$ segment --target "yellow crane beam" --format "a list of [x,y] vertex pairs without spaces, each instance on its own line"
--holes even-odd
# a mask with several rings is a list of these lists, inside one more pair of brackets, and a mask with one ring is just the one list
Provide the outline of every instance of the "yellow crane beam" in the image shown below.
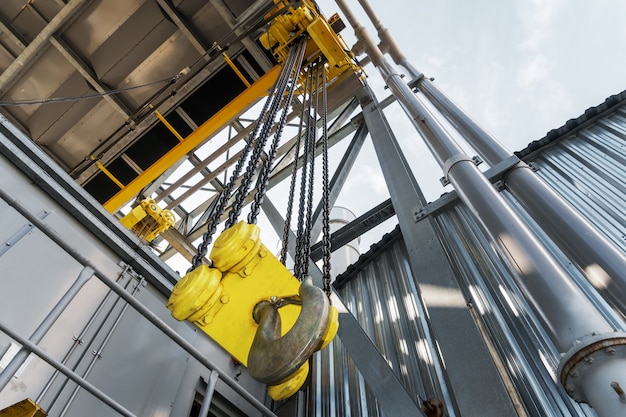
[[138,194],[143,188],[163,174],[167,169],[225,126],[243,111],[260,98],[266,95],[267,91],[274,83],[280,71],[280,66],[275,66],[263,76],[190,134],[181,142],[169,151],[137,177],[104,203],[104,207],[108,212],[113,213]]

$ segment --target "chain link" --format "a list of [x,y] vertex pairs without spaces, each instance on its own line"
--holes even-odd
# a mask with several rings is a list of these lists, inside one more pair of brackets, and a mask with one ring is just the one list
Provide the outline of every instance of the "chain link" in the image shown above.
[[[242,151],[241,155],[232,172],[228,182],[220,194],[217,206],[208,221],[206,231],[202,237],[202,241],[197,248],[197,252],[192,259],[191,265],[187,272],[189,273],[198,267],[207,254],[208,247],[212,241],[212,237],[215,233],[218,225],[227,205],[245,162],[251,149],[258,147],[257,135],[263,123],[260,119],[255,125],[251,134]],[[284,82],[285,75],[290,73],[283,66],[280,76],[271,88],[268,98],[264,104],[261,114],[265,116],[275,100],[271,99],[276,96],[276,92]]]
[[327,85],[325,66],[321,63],[322,70],[322,110],[321,114],[322,124],[322,163],[323,217],[322,216],[323,240],[322,248],[323,254],[323,289],[329,298],[331,294],[331,257],[330,224],[329,170],[328,155],[328,140],[327,117],[327,93],[326,89]]
[[[286,265],[288,252],[288,248],[295,195],[296,182],[299,163],[300,150],[302,143],[305,115],[307,109],[306,105],[308,101],[307,96],[309,88],[309,83],[310,77],[305,77],[304,84],[302,106],[296,142],[295,146],[294,159],[291,176],[286,214],[282,240],[282,246],[280,254],[280,260],[283,265]],[[303,149],[303,162],[305,159],[305,152]]]
[[309,87],[309,97],[307,103],[307,109],[305,115],[305,138],[303,154],[303,160],[300,184],[299,210],[297,228],[296,253],[294,271],[295,277],[302,281],[305,277],[305,267],[304,263],[307,261],[304,256],[306,242],[304,240],[305,220],[305,208],[307,184],[307,178],[309,170],[308,166],[310,162],[310,148],[315,144],[311,145],[312,130],[311,125],[311,120],[314,116],[311,116],[313,84],[313,72],[311,67],[309,66],[307,73],[309,80],[307,83]]
[[255,224],[268,186],[271,169],[286,122],[288,111],[292,101],[294,92],[296,88],[303,58],[306,46],[306,40],[304,37],[296,47],[299,48],[296,54],[296,63],[291,73],[290,86],[287,91],[287,95],[281,104],[282,112],[275,132],[274,137],[266,158],[263,162],[257,181],[256,190],[251,206],[251,210],[248,219],[248,223]]
[[245,172],[243,175],[235,196],[235,201],[232,203],[228,218],[224,225],[226,230],[236,223],[240,214],[249,190],[251,183],[260,161],[262,153],[270,133],[280,106],[285,94],[289,76],[293,68],[295,61],[296,48],[292,48],[289,52],[287,59],[281,71],[278,82],[278,87],[274,95],[267,98],[271,102],[269,111],[262,116],[262,127]]

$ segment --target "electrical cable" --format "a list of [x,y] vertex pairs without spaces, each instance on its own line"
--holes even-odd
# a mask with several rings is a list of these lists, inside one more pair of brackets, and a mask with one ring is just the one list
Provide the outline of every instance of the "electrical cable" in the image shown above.
[[88,99],[103,98],[101,97],[118,94],[162,83],[173,83],[181,76],[182,72],[180,73],[172,77],[171,77],[135,86],[125,88],[106,91],[104,93],[100,93],[88,95],[68,97],[63,97],[43,99],[35,100],[37,99],[29,100],[7,101],[0,101],[0,107],[21,106],[43,104],[47,104],[77,101]]

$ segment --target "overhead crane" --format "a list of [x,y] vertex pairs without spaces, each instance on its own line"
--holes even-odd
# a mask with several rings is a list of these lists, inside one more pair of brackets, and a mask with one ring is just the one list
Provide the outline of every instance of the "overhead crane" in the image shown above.
[[[388,162],[382,167],[405,239],[412,254],[420,244],[418,239],[433,231],[423,224],[416,225],[425,206],[419,189],[405,170],[406,162],[397,151],[379,104],[367,88],[362,69],[338,34],[344,24],[337,16],[325,20],[314,2],[275,0],[272,7],[257,8],[265,29],[258,39],[278,64],[254,81],[244,74],[223,45],[216,42],[210,51],[221,58],[246,88],[190,134],[181,134],[154,102],[143,107],[176,138],[177,143],[129,182],[119,181],[112,166],[91,153],[83,162],[95,167],[120,189],[102,203],[111,214],[138,197],[121,222],[146,243],[168,237],[177,205],[218,175],[212,172],[187,192],[172,198],[171,192],[213,162],[212,155],[155,196],[150,190],[156,180],[260,98],[268,96],[258,121],[247,127],[215,152],[225,151],[234,141],[247,138],[242,150],[225,162],[224,170],[235,165],[206,215],[206,228],[199,249],[186,249],[191,268],[173,287],[167,306],[176,320],[189,320],[249,370],[249,375],[269,386],[268,393],[275,400],[283,400],[298,392],[307,377],[310,355],[328,345],[338,330],[347,336],[344,340],[387,415],[401,415],[402,411],[429,416],[457,415],[447,387],[456,387],[459,403],[464,402],[459,375],[449,374],[425,390],[432,398],[411,398],[383,359],[365,336],[360,347],[357,321],[345,311],[331,288],[329,274],[330,238],[328,228],[329,197],[327,91],[340,101],[357,94],[379,158]],[[486,134],[406,60],[365,0],[360,1],[376,26],[393,59],[414,78],[411,87],[402,79],[342,0],[336,0],[367,54],[443,169],[445,179],[454,185],[462,201],[477,217],[505,258],[517,269],[515,279],[530,304],[540,315],[548,335],[561,355],[557,381],[575,401],[590,404],[601,417],[617,415],[623,410],[624,332],[606,317],[576,288],[571,285],[565,271],[553,261],[533,235],[451,137],[423,102],[424,96],[472,143],[548,232],[576,244],[567,246],[578,258],[592,259],[622,286],[623,263],[610,245],[537,180],[527,167]],[[281,255],[276,258],[261,240],[256,222],[274,167],[288,164],[275,164],[282,127],[299,113],[300,125],[296,140],[289,144],[292,171]],[[322,150],[323,271],[309,270],[312,222],[312,184],[317,147]],[[86,266],[80,277],[94,273],[117,293],[204,365],[212,369],[213,365],[102,272],[97,266],[75,254]],[[444,336],[435,343],[447,356],[446,366],[453,368],[472,367],[455,342]],[[22,205],[3,193],[2,197],[69,252],[75,253],[36,217],[29,217]],[[133,414],[85,383],[86,388],[124,416]],[[563,213],[559,231],[548,225],[554,218],[540,214],[549,206]],[[63,369],[33,344],[7,329],[7,333],[37,354]],[[184,29],[185,24],[169,2],[158,1],[171,20]],[[295,248],[295,265],[293,273],[285,267],[289,238]],[[289,228],[296,198],[299,202],[297,236]],[[249,395],[241,394],[266,415],[274,414]],[[14,67],[0,78],[7,86],[19,70]],[[429,322],[440,326],[443,316],[432,308]],[[205,50],[189,30],[182,30],[200,52]],[[207,384],[207,396],[215,387],[215,370]],[[213,241],[213,236],[222,220],[226,229]],[[455,315],[470,323],[469,312],[463,310]],[[245,221],[238,220],[247,203],[250,211]],[[62,52],[67,48],[58,39],[50,42]],[[234,389],[242,389],[225,375],[219,375]],[[97,80],[82,68],[85,77],[102,89]],[[298,170],[301,177],[300,195],[295,195]],[[76,1],[66,9],[68,13],[81,5]],[[466,387],[467,393],[480,391],[479,387]],[[25,405],[38,412],[38,406],[27,401]],[[129,115],[116,101],[116,111]],[[481,341],[480,336],[474,335],[466,341]],[[385,379],[375,381],[381,368]],[[186,68],[173,78],[186,77]],[[409,259],[412,268],[417,269],[418,261]],[[423,301],[427,306],[430,298],[426,290]],[[135,130],[134,120],[125,124]],[[375,366],[367,370],[370,357]]]
[[[174,288],[168,304],[175,318],[193,322],[249,369],[252,376],[269,385],[268,393],[275,401],[288,398],[300,389],[308,374],[310,356],[330,343],[338,328],[338,310],[329,304],[330,288],[330,258],[328,188],[327,90],[351,77],[362,79],[362,70],[355,62],[355,58],[333,28],[344,27],[336,14],[329,22],[320,14],[313,3],[305,1],[297,8],[285,1],[276,1],[276,9],[268,15],[279,14],[270,23],[267,30],[260,38],[261,44],[275,56],[282,67],[228,183],[221,194],[189,271]],[[294,158],[297,162],[302,141],[304,147],[298,233],[297,240],[301,252],[297,255],[295,277],[285,269],[286,255],[279,262],[259,240],[259,228],[254,224],[265,192],[284,125],[296,91],[301,98],[301,122]],[[327,297],[307,279],[312,214],[313,170],[317,141],[318,115],[322,126],[324,195],[326,199],[324,213],[324,285]],[[149,242],[157,235],[173,225],[171,210],[160,210],[153,199],[143,200],[120,221]],[[108,200],[103,206],[113,212],[139,187],[156,178],[171,160],[195,144],[190,138],[184,139],[174,130],[181,143],[152,167],[152,173],[145,173]],[[224,231],[216,240],[210,256],[211,266],[202,264],[216,228],[231,198],[236,193]],[[255,174],[258,179],[248,223],[235,223]],[[269,135],[274,132],[274,138],[264,161],[260,159]],[[294,164],[290,195],[293,200],[297,165]],[[294,203],[290,200],[286,223],[286,231]],[[248,96],[255,87],[246,82],[247,90],[241,95]],[[172,130],[166,119],[157,112],[157,117]],[[304,203],[304,193],[309,195],[308,210]],[[283,254],[286,250],[287,240],[285,235]],[[245,162],[247,167],[240,181]],[[278,112],[281,119],[275,123]]]

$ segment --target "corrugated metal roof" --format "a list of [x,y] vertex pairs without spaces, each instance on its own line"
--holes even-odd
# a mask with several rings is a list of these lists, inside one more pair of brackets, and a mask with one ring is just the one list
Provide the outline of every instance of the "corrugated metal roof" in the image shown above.
[[[462,203],[457,200],[435,215],[441,241],[462,288],[468,293],[472,308],[478,313],[526,412],[532,416],[596,416],[589,406],[573,402],[556,381],[555,375],[560,356],[542,327],[539,320],[515,283],[513,269],[498,255],[484,230]],[[537,174],[596,227],[622,251],[626,253],[626,107],[626,91],[588,110],[580,117],[553,131],[518,154],[538,169]],[[409,299],[414,302],[413,311],[419,312],[424,309],[419,303],[418,288],[409,268],[399,227],[382,239],[336,280],[336,286],[347,301],[348,306],[358,318],[412,392],[421,397],[425,387],[436,384],[437,374],[427,367],[419,367],[425,351],[419,349],[425,324],[414,313],[398,309]],[[623,320],[607,296],[590,284],[579,269],[541,229],[508,191],[503,190],[501,194],[538,237],[580,288],[615,328],[623,327]],[[337,342],[331,351],[318,363],[318,369],[324,369],[323,381],[332,383],[336,403],[360,407],[360,415],[380,415],[375,406],[363,414],[363,408],[372,406],[371,399],[356,370],[348,366],[327,368],[328,363],[339,363],[346,354]],[[412,329],[396,334],[397,329]],[[327,415],[342,415],[338,410]],[[413,362],[406,360],[405,356],[414,357]]]
[[525,148],[514,153],[521,159],[526,160],[533,153],[539,151],[546,146],[565,137],[573,134],[577,131],[592,123],[601,117],[611,112],[616,108],[623,105],[626,101],[626,89],[620,93],[608,97],[604,102],[599,105],[588,108],[581,116],[568,120],[563,126],[551,130],[542,138],[532,142]]

